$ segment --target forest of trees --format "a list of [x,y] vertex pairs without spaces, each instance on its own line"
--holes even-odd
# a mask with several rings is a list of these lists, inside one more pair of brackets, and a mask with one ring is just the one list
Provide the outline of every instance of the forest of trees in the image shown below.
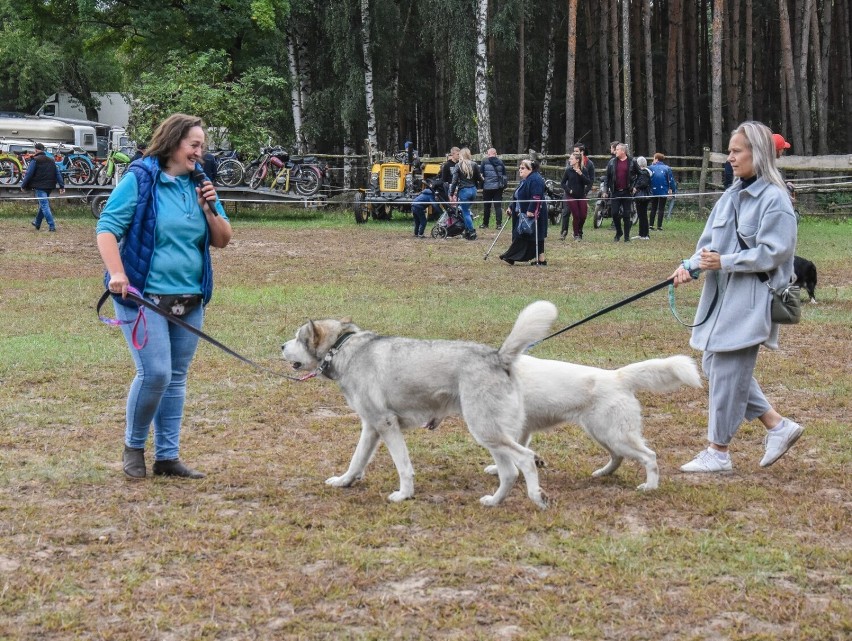
[[66,89],[90,106],[93,92],[124,90],[135,98],[133,126],[142,138],[160,117],[177,109],[199,114],[213,127],[226,127],[235,144],[255,147],[267,136],[282,144],[325,153],[365,153],[368,145],[391,152],[410,139],[423,155],[440,155],[453,145],[466,145],[478,152],[493,144],[502,154],[533,150],[557,155],[580,139],[596,153],[606,153],[610,140],[625,140],[639,153],[696,154],[705,146],[723,151],[730,131],[742,120],[759,119],[791,141],[793,155],[849,153],[852,143],[852,4],[847,0],[567,0],[531,3],[520,0],[233,0],[0,0],[0,109],[33,111],[49,93]]

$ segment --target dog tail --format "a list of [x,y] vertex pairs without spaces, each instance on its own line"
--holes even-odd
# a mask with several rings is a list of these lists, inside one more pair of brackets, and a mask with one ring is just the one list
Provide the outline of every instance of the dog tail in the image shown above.
[[510,366],[530,345],[546,336],[557,316],[557,307],[549,301],[535,301],[522,310],[517,319],[512,330],[499,350],[498,355],[502,365],[506,367]]
[[695,387],[702,387],[702,382],[698,369],[693,359],[685,355],[676,355],[662,359],[652,359],[628,365],[615,371],[615,375],[632,391],[641,390],[646,390],[658,392],[672,392],[684,385]]

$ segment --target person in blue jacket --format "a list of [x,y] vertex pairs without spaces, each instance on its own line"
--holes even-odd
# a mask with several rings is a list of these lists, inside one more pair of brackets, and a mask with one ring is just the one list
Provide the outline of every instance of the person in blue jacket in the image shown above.
[[656,217],[656,229],[661,232],[667,198],[677,190],[672,170],[665,162],[665,155],[657,151],[649,168],[651,172],[651,192],[649,217],[650,221],[650,228],[654,229],[654,222]]
[[431,182],[425,181],[423,189],[413,201],[411,207],[414,220],[414,236],[421,239],[425,238],[425,230],[427,219],[426,209],[431,206],[435,212],[437,207]]
[[200,330],[213,287],[210,247],[224,248],[233,236],[231,226],[211,181],[194,182],[191,173],[201,168],[206,136],[201,119],[187,114],[173,114],[158,126],[142,159],[134,161],[107,201],[97,225],[97,246],[107,270],[104,281],[112,294],[117,320],[121,323],[136,370],[127,398],[123,469],[126,476],[135,479],[146,477],[144,450],[152,423],[154,428],[154,453],[153,474],[195,479],[205,477],[179,460],[179,445],[186,389],[187,373],[197,347],[198,336],[154,313],[145,314],[147,343],[130,329],[139,312],[137,305],[125,299],[130,287],[137,289],[143,297]]

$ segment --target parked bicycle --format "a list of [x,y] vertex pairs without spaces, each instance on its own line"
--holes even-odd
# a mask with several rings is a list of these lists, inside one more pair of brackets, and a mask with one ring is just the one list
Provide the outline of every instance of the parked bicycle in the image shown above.
[[284,191],[294,191],[301,196],[310,197],[318,193],[323,183],[323,174],[317,165],[305,164],[303,157],[290,157],[289,153],[279,146],[262,148],[260,157],[256,159],[246,167],[245,178],[252,189],[256,189],[265,184],[273,189]]
[[98,185],[105,185],[116,179],[121,177],[129,164],[131,159],[129,155],[120,149],[116,149],[111,146],[106,159],[101,163],[96,176],[96,181]]
[[214,152],[217,158],[218,163],[217,170],[217,183],[227,187],[236,187],[243,183],[245,172],[245,168],[239,159],[239,155],[235,150]]
[[81,148],[70,146],[59,145],[56,149],[52,151],[53,158],[65,181],[74,185],[85,185],[94,182],[97,174],[97,170],[96,166],[87,153]]

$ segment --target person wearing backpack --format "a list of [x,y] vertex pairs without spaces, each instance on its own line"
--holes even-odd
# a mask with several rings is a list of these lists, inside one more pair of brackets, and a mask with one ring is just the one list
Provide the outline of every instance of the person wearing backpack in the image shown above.
[[508,179],[505,164],[498,156],[495,148],[489,148],[486,153],[486,157],[480,166],[483,176],[483,222],[479,229],[485,229],[489,227],[490,216],[492,205],[494,206],[496,228],[500,228],[502,224],[502,195],[508,183]]

